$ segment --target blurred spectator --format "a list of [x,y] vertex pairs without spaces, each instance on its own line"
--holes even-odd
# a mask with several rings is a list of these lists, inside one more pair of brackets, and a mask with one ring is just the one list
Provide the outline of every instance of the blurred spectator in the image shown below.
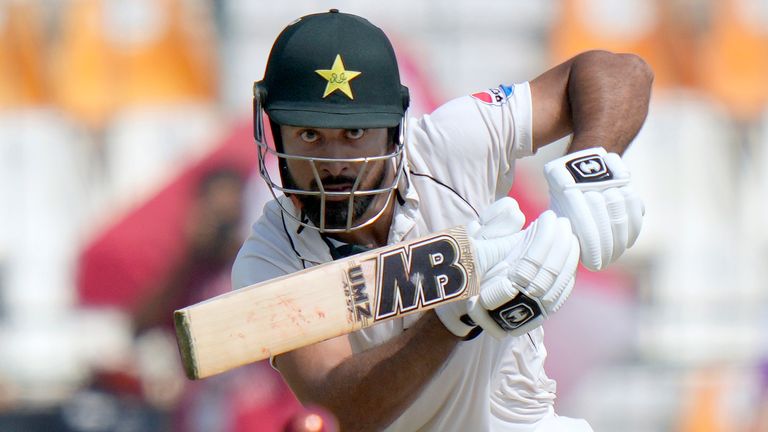
[[230,268],[241,242],[240,232],[242,208],[242,196],[244,181],[238,172],[231,170],[224,169],[209,172],[202,178],[188,220],[180,222],[185,225],[186,249],[171,270],[159,289],[152,290],[157,294],[144,300],[135,316],[136,329],[139,333],[158,326],[173,329],[172,311],[228,291]]
[[198,382],[191,382],[184,379],[173,333],[172,311],[230,290],[230,268],[241,242],[241,225],[244,179],[236,169],[214,168],[201,176],[187,219],[183,221],[185,249],[163,278],[138,305],[133,314],[137,339],[133,363],[118,371],[99,371],[91,388],[131,398],[140,397],[157,409],[168,410],[173,430],[181,432],[228,431],[276,431],[299,406],[276,372],[264,361]]

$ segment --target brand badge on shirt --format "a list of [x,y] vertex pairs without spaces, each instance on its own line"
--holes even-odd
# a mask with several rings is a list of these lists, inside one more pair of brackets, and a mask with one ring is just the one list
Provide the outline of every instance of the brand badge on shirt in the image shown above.
[[480,92],[475,93],[470,96],[486,104],[490,105],[501,106],[514,94],[514,85],[507,86],[505,85],[501,85],[497,88],[493,88]]

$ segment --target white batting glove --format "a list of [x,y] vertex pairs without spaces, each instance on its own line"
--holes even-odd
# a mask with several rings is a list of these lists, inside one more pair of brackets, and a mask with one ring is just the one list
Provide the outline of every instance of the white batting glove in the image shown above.
[[[472,221],[467,226],[467,232],[473,243],[474,247],[477,266],[476,272],[483,281],[486,272],[498,263],[503,261],[522,239],[521,235],[517,235],[525,222],[525,217],[514,198],[505,197],[495,202],[480,215],[479,221]],[[467,301],[458,301],[441,306],[435,309],[438,316],[447,329],[457,336],[464,338],[471,338],[480,333],[478,327],[467,315]]]
[[614,153],[608,153],[602,148],[593,148],[572,153],[547,163],[544,168],[544,174],[549,184],[551,207],[557,214],[569,219],[581,246],[581,261],[585,267],[594,271],[604,269],[635,243],[641,229],[644,210],[643,202],[630,183],[630,174],[619,155]]
[[513,236],[517,239],[515,246],[506,258],[495,265],[485,274],[479,295],[470,299],[467,304],[470,319],[493,336],[500,339],[509,335],[516,336],[524,334],[541,325],[548,315],[557,311],[563,304],[572,290],[579,258],[579,245],[567,219],[558,217],[551,211],[546,211],[525,230]]

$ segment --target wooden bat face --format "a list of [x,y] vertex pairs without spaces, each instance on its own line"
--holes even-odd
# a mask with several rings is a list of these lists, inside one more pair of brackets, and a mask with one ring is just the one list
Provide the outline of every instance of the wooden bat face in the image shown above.
[[473,248],[462,226],[446,231],[411,241],[400,243],[321,265],[234,291],[177,311],[174,315],[180,351],[187,375],[192,379],[203,378],[229,369],[358,330],[383,321],[430,309],[447,302],[467,298],[478,293]]

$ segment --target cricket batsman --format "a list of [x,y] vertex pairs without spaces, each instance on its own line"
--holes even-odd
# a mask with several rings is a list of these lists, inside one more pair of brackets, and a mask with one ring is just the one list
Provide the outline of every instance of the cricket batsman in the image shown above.
[[[585,420],[557,416],[554,411],[555,382],[546,376],[542,321],[561,307],[571,291],[578,262],[595,271],[605,268],[635,242],[642,224],[643,208],[620,156],[646,120],[653,76],[645,62],[633,55],[594,51],[581,54],[527,82],[503,85],[449,101],[427,116],[408,119],[409,92],[401,83],[394,51],[384,32],[363,18],[333,10],[296,19],[284,29],[273,44],[263,79],[254,85],[254,123],[261,173],[274,194],[237,256],[233,270],[233,287],[243,287],[366,250],[422,236],[464,223],[475,245],[481,294],[425,312],[387,321],[359,331],[278,355],[271,360],[300,401],[330,409],[344,431],[592,431]],[[573,134],[566,155],[544,166],[552,205],[519,235],[525,219],[514,200],[506,197],[515,177],[515,161],[568,134]],[[274,178],[266,167],[268,158],[276,158],[280,179]],[[413,284],[419,284],[419,268],[410,268]],[[270,126],[274,142],[266,140],[266,126]]]

